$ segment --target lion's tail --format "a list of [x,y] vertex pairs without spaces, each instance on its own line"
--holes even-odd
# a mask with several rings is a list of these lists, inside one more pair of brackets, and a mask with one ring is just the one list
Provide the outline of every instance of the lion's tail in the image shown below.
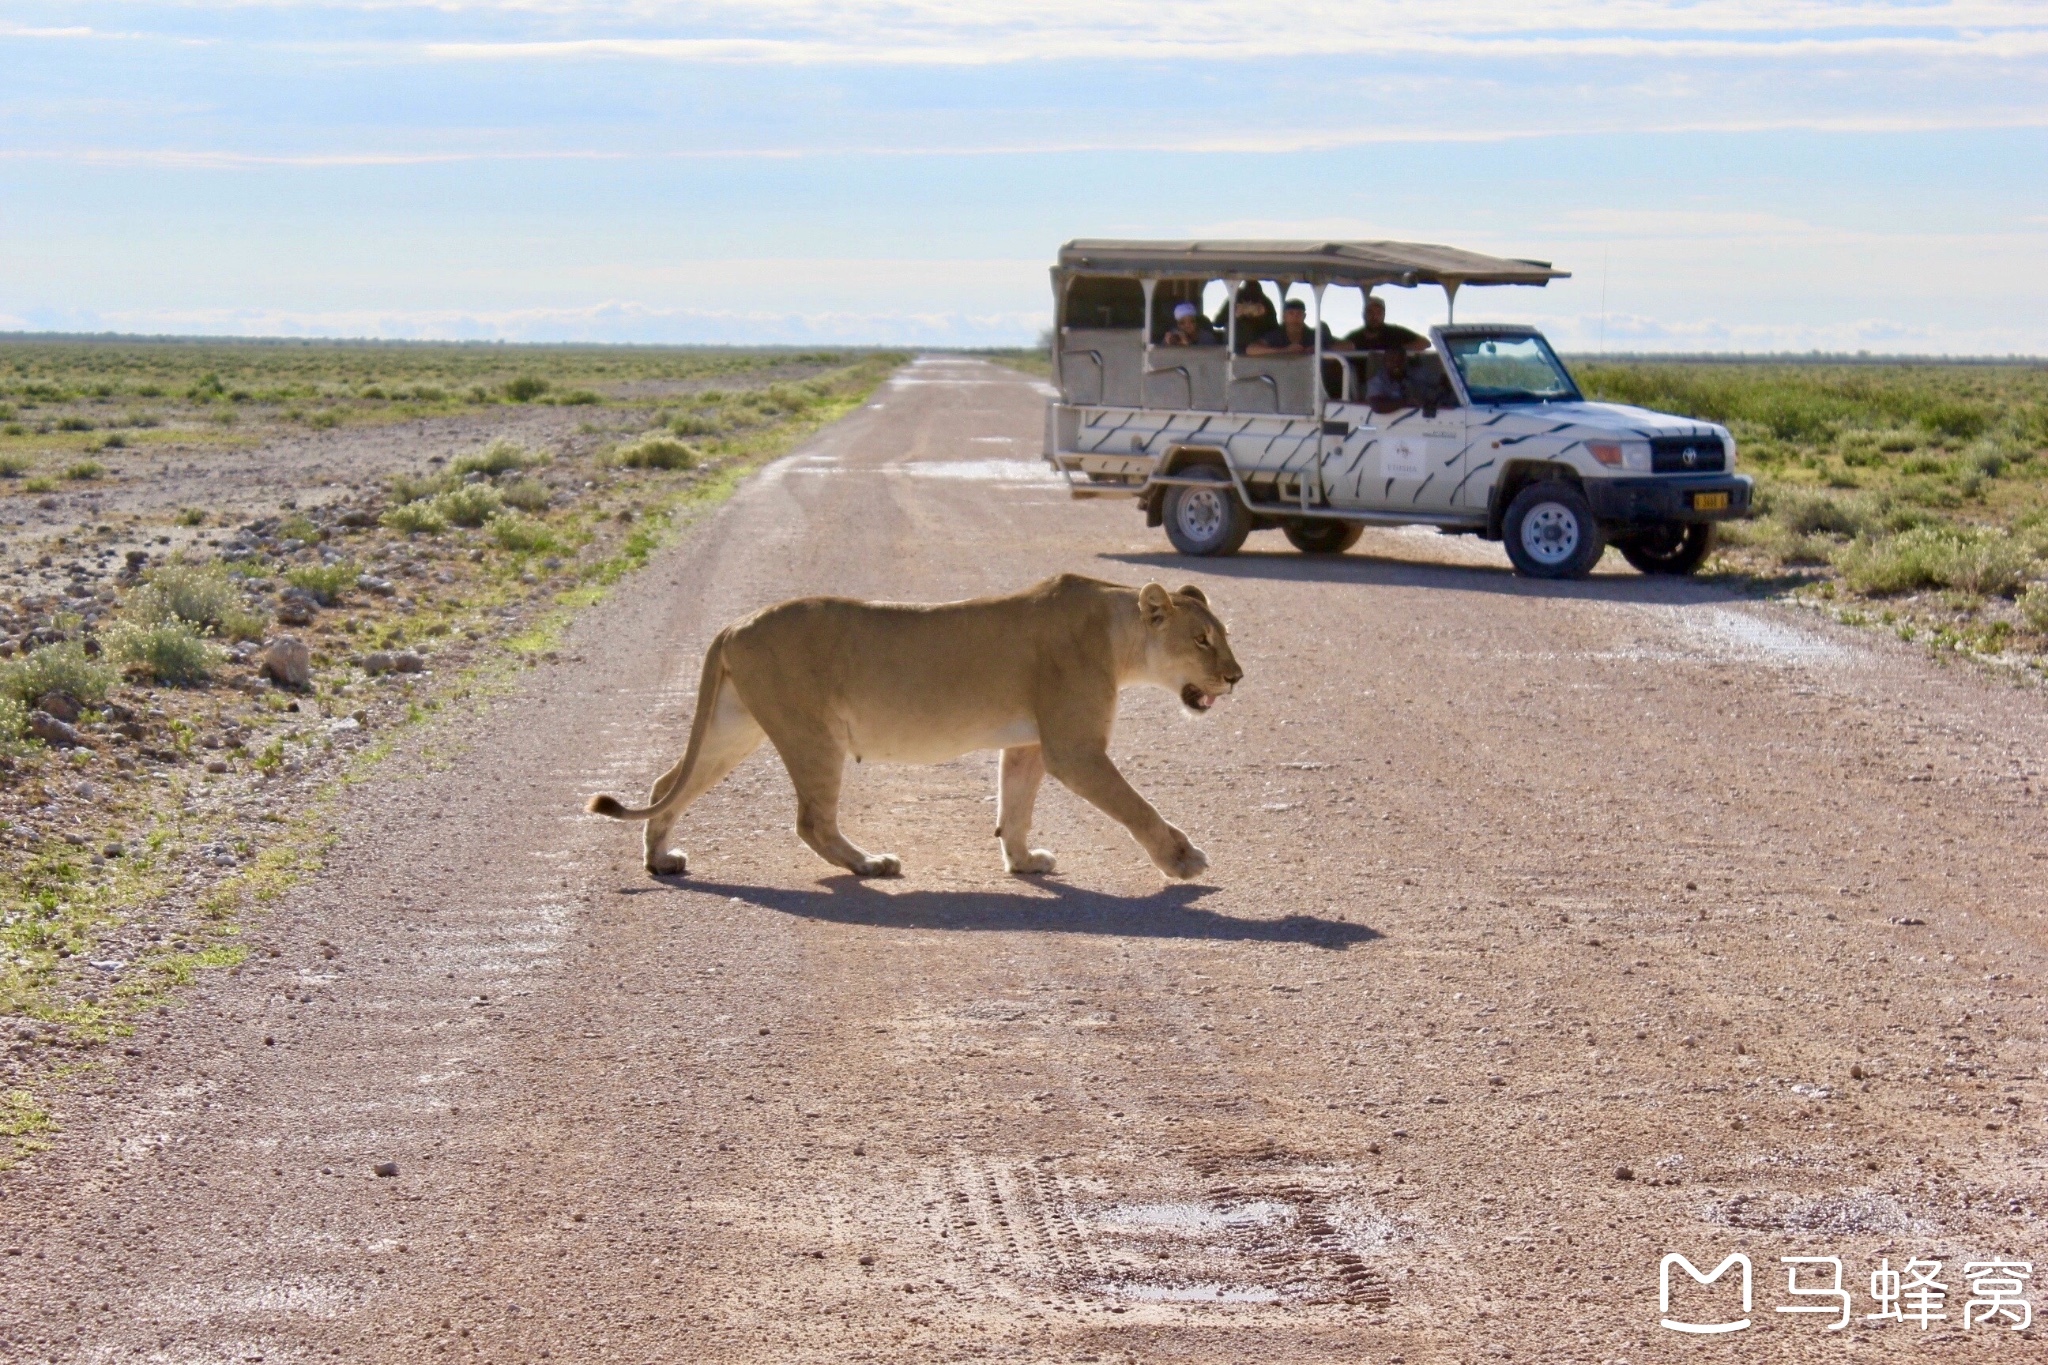
[[584,808],[590,813],[618,820],[643,821],[659,815],[688,788],[690,775],[696,767],[723,689],[731,684],[725,658],[729,627],[714,638],[705,656],[692,726],[684,761],[673,771],[673,782],[658,782],[646,807],[628,807],[611,795],[592,795]]

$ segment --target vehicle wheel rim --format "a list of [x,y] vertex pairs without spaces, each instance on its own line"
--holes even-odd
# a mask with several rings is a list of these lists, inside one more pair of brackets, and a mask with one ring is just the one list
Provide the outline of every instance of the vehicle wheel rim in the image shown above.
[[1640,550],[1652,558],[1659,561],[1675,559],[1685,550],[1687,537],[1683,529],[1661,528],[1644,536],[1639,543]]
[[1226,518],[1225,509],[1220,494],[1206,489],[1197,489],[1183,496],[1179,504],[1178,517],[1182,531],[1195,541],[1206,542],[1219,538]]
[[1523,518],[1520,532],[1523,549],[1535,561],[1547,567],[1554,567],[1569,561],[1579,548],[1581,533],[1579,519],[1570,508],[1556,502],[1544,502],[1531,509]]

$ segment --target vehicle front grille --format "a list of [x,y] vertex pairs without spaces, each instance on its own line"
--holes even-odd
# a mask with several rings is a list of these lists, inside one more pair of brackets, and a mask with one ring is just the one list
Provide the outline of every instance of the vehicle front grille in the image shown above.
[[1651,441],[1653,472],[1666,473],[1719,472],[1725,469],[1725,450],[1720,437],[1712,435],[1693,437],[1654,437]]

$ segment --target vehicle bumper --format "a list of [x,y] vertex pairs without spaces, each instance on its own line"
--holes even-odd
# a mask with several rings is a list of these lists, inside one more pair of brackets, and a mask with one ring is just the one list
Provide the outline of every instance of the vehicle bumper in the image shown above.
[[[1751,515],[1753,479],[1742,475],[1715,474],[1707,475],[1584,480],[1583,487],[1598,522],[1631,525],[1676,522],[1705,522],[1743,518]],[[1725,495],[1725,507],[1699,507],[1700,502],[1712,503],[1717,495]]]

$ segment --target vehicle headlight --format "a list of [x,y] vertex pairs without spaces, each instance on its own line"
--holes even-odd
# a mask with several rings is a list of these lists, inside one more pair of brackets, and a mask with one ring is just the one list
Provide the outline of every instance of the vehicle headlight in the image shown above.
[[1651,451],[1647,442],[1622,441],[1588,441],[1585,446],[1595,460],[1604,466],[1646,472],[1652,469]]

